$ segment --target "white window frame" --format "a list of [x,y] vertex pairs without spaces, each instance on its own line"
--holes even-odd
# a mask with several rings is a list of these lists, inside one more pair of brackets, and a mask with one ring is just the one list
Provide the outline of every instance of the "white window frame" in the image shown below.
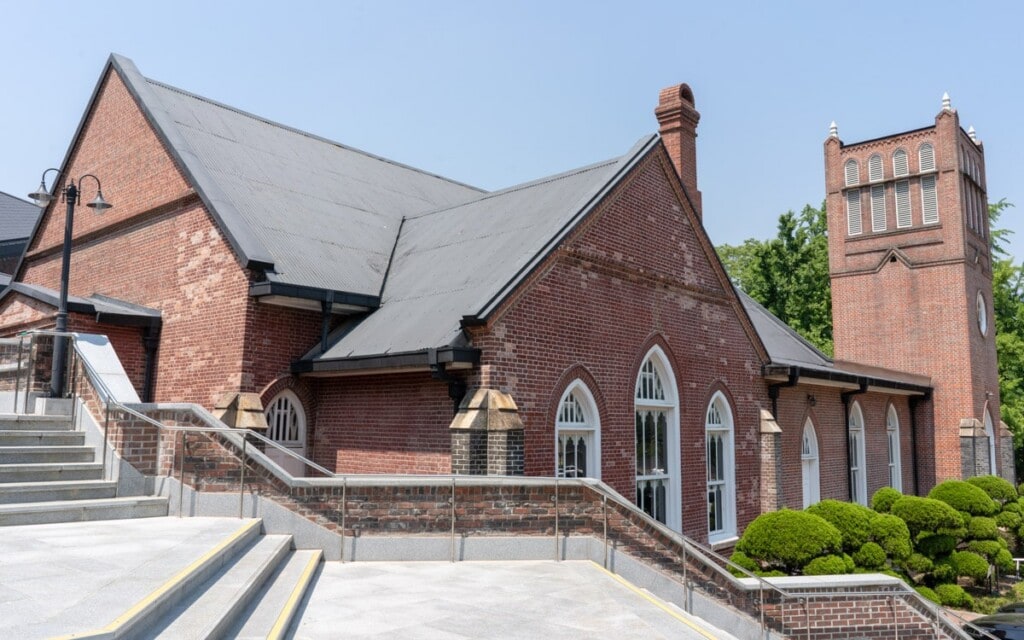
[[895,182],[894,187],[894,197],[896,210],[897,228],[907,228],[912,226],[912,218],[910,196],[911,191],[909,180],[900,180]]
[[[635,437],[636,489],[637,504],[642,508],[640,494],[648,485],[653,489],[660,481],[665,491],[665,504],[664,523],[673,530],[681,531],[681,476],[679,422],[679,397],[675,382],[676,378],[666,355],[658,345],[650,349],[643,360],[637,375],[634,393],[634,413],[636,422],[644,421],[649,414],[655,421],[658,414],[664,415],[666,429],[665,440],[665,460],[667,468],[658,473],[649,473],[636,458],[638,453],[642,455],[646,450],[643,444]],[[660,382],[660,393],[650,393],[651,387],[647,386],[651,380],[647,373],[647,364],[651,362],[657,378]]]
[[929,142],[925,142],[920,145],[918,149],[919,161],[919,172],[923,173],[926,172],[935,171],[936,165],[934,151],[934,146]]
[[889,486],[901,492],[903,491],[902,482],[902,468],[900,438],[900,430],[898,414],[894,406],[890,405],[888,409],[886,422],[889,478]]
[[868,160],[868,181],[872,183],[880,182],[884,180],[884,163],[881,154],[876,153],[870,156]]
[[267,406],[265,416],[268,426],[267,437],[272,440],[284,446],[291,448],[300,446],[304,447],[306,443],[306,418],[304,409],[301,402],[295,393],[289,389],[285,389],[274,396]]
[[880,184],[870,186],[870,192],[872,227],[872,232],[880,232],[887,230],[887,215],[885,199],[885,186]]
[[[895,151],[892,156],[893,166],[893,173],[894,177],[904,177],[909,175],[909,158],[905,149],[900,148]],[[898,160],[902,159],[902,167]]]
[[980,332],[983,336],[987,337],[989,325],[988,318],[988,309],[987,302],[981,290],[979,290],[976,297],[976,310],[977,324]]
[[849,472],[851,496],[849,501],[867,506],[866,462],[865,451],[865,432],[863,412],[858,402],[854,401],[849,411],[848,424],[848,446],[851,454],[849,462],[850,466]]
[[801,442],[801,455],[803,502],[803,507],[806,508],[820,501],[820,467],[819,450],[815,428],[811,419],[807,418],[805,422]]
[[[593,395],[585,383],[581,379],[576,379],[566,387],[559,401],[556,413],[555,434],[555,472],[558,477],[567,477],[566,469],[562,468],[563,461],[560,454],[565,444],[564,439],[575,437],[582,437],[586,446],[585,475],[578,475],[574,472],[569,477],[583,477],[600,478],[601,445],[600,436],[600,416]],[[566,415],[567,404],[570,401],[578,404],[579,415],[571,416]]]
[[846,187],[858,185],[860,181],[859,176],[859,164],[856,159],[850,158],[844,165],[844,183]]
[[920,185],[922,205],[922,223],[927,225],[930,224],[937,224],[939,221],[939,215],[937,193],[937,180],[936,175],[921,176],[920,180]]
[[984,419],[984,428],[989,444],[989,460],[990,466],[989,471],[990,475],[998,475],[997,470],[998,472],[996,445],[996,436],[990,410],[986,407]]
[[[705,416],[707,485],[708,501],[708,540],[712,544],[736,537],[736,501],[734,417],[731,407],[723,392],[717,391],[709,403]],[[718,506],[718,528],[711,529],[712,513],[714,506]],[[713,444],[716,453],[714,464],[712,458]],[[712,495],[721,497],[719,501],[714,501]],[[712,477],[713,470],[717,472],[716,477]]]
[[861,190],[857,188],[846,191],[846,203],[848,223],[848,235],[853,236],[859,235],[863,232],[861,197]]

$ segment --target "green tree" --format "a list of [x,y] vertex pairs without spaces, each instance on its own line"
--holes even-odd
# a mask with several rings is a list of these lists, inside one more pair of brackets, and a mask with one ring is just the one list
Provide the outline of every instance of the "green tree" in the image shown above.
[[1005,246],[1011,231],[997,228],[998,219],[1012,204],[1003,199],[989,205],[991,234],[993,282],[993,302],[1001,402],[1000,411],[1002,419],[1014,433],[1016,467],[1019,475],[1024,469],[1024,388],[1024,266],[1014,263]]
[[789,211],[779,217],[776,237],[764,241],[749,239],[739,246],[721,245],[717,250],[726,269],[735,284],[825,353],[832,355],[831,293],[829,283],[827,221],[824,203],[819,210],[807,204],[799,214]]

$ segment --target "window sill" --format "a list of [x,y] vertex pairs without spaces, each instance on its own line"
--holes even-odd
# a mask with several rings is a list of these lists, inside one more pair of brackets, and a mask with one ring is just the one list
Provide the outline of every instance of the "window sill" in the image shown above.
[[714,539],[709,539],[709,545],[712,550],[717,551],[724,548],[729,548],[734,547],[739,538],[737,535],[731,535],[727,537],[721,537]]

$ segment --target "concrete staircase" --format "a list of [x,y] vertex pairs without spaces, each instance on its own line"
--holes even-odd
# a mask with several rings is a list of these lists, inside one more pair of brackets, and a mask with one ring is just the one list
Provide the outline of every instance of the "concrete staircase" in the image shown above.
[[84,433],[73,431],[70,417],[0,414],[0,526],[164,516],[168,513],[167,499],[162,497],[134,496],[117,496],[116,482],[103,480],[103,470],[94,447],[86,446]]

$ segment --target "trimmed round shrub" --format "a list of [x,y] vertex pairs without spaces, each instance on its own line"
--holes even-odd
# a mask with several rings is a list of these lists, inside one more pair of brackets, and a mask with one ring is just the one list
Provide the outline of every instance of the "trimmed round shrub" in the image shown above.
[[973,516],[986,516],[995,514],[999,510],[997,505],[984,490],[967,482],[958,480],[946,480],[935,487],[929,492],[928,497],[942,501],[959,511],[971,514]]
[[973,599],[960,586],[953,584],[940,584],[934,588],[934,592],[939,599],[940,605],[966,609],[970,609],[973,605]]
[[776,569],[765,571],[759,571],[755,573],[759,576],[763,578],[780,577],[785,577],[789,575],[783,571]]
[[[731,555],[729,559],[732,563],[754,574],[761,569],[759,564],[741,551],[734,551]],[[730,567],[730,572],[739,577],[749,577],[744,572],[736,570],[734,567]]]
[[1015,502],[1019,496],[1018,492],[1011,483],[1000,477],[992,475],[987,475],[969,478],[967,482],[982,489],[992,499],[1001,505],[1010,502]]
[[941,604],[938,596],[935,591],[928,587],[924,586],[915,587],[916,592],[925,598],[936,604]]
[[1020,499],[1017,501],[1009,502],[1003,505],[1002,510],[1004,513],[1007,512],[1015,513],[1019,515],[1024,513],[1024,506],[1021,505]]
[[987,577],[989,569],[989,563],[987,559],[976,553],[969,551],[951,553],[951,562],[958,576],[970,578],[977,583],[983,580]]
[[871,540],[878,543],[888,556],[894,560],[900,561],[910,556],[913,550],[910,532],[905,522],[900,518],[887,513],[879,513],[872,517],[869,527]]
[[1015,533],[1022,523],[1021,515],[1018,513],[1005,510],[996,515],[995,520],[998,527]]
[[935,562],[932,570],[927,579],[928,583],[932,585],[955,582],[957,577],[956,571],[949,556]]
[[810,561],[803,569],[803,574],[807,576],[822,575],[836,575],[848,573],[846,561],[842,557],[835,555],[828,555],[816,558]]
[[870,509],[858,504],[827,499],[819,502],[805,509],[806,512],[820,517],[829,522],[838,529],[842,537],[843,549],[848,552],[857,551],[865,543],[869,541],[869,527],[871,518],[875,515]]
[[931,559],[920,553],[912,553],[903,564],[907,571],[911,573],[926,573],[932,570],[934,565]]
[[1013,557],[1009,550],[1004,548],[999,550],[992,559],[992,563],[998,567],[1002,572],[1007,573],[1015,571],[1016,567]]
[[957,539],[947,534],[934,534],[923,537],[917,542],[916,547],[919,552],[930,558],[935,559],[945,556],[953,551],[957,545]]
[[807,512],[783,509],[776,512],[762,514],[749,524],[736,546],[736,551],[741,551],[754,560],[767,565],[781,567],[794,574],[814,558],[841,550],[842,538],[838,529],[822,518]]
[[1005,550],[998,540],[972,540],[967,545],[967,550],[978,554],[984,557],[991,562],[999,552]]
[[877,569],[885,565],[887,557],[885,552],[881,546],[874,542],[867,542],[857,551],[853,555],[853,559],[857,567],[868,569]]
[[881,513],[889,513],[893,503],[900,498],[903,494],[897,490],[891,487],[883,487],[877,491],[872,497],[871,502],[871,508],[875,511]]
[[977,540],[994,540],[999,538],[999,533],[997,524],[994,518],[978,516],[970,519],[967,528],[968,537]]
[[917,537],[921,532],[942,532],[948,530],[954,530],[963,526],[963,520],[959,513],[948,504],[939,500],[914,496],[903,496],[893,504],[891,510],[892,514],[904,520],[913,536]]

